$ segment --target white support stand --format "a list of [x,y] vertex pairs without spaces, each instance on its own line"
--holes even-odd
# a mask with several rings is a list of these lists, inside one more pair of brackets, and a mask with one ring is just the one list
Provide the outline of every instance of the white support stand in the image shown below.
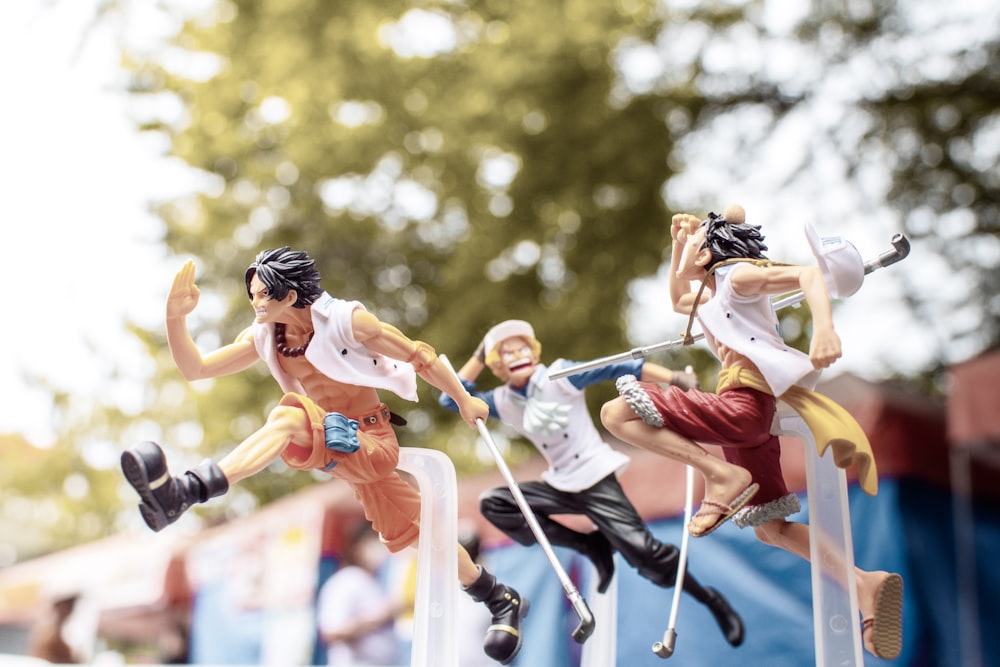
[[798,415],[779,403],[775,434],[798,437],[805,446],[812,577],[813,609],[816,661],[817,667],[863,667],[859,612],[854,571],[853,546],[845,470],[835,467],[830,453],[820,459],[812,434]]
[[418,543],[417,578],[414,614],[414,628],[410,667],[458,667],[457,649],[455,636],[458,577],[457,552],[457,486],[455,469],[451,460],[441,451],[422,448],[405,447],[400,450],[398,469],[411,474],[416,480],[421,497],[420,534]]
[[592,601],[593,605],[592,609],[596,624],[594,632],[583,645],[580,667],[605,667],[617,665],[617,604],[618,600],[617,589],[618,575],[614,575],[606,592],[602,594],[597,592],[599,580],[595,573],[591,578],[590,593],[587,598]]

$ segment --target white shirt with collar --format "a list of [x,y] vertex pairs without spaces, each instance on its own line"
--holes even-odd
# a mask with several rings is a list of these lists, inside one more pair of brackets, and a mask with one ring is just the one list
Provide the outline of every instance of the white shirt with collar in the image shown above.
[[[493,390],[496,409],[500,419],[533,443],[550,465],[541,478],[559,491],[578,492],[589,488],[610,474],[620,472],[631,460],[602,440],[587,407],[583,390],[576,387],[566,378],[549,380],[547,366],[538,364],[528,384],[524,395],[505,384]],[[525,418],[526,414],[532,412],[531,402],[535,402],[538,411],[551,415],[551,419]],[[559,368],[564,362],[561,358],[552,364],[553,369]]]

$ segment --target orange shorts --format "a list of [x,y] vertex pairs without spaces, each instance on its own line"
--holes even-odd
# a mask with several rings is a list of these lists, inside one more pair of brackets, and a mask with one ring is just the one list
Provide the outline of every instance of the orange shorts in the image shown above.
[[290,468],[302,470],[319,469],[334,477],[345,480],[352,486],[365,514],[390,551],[397,552],[416,542],[419,535],[420,497],[418,491],[403,479],[396,470],[399,457],[399,444],[389,420],[389,409],[382,403],[375,411],[362,415],[345,415],[359,422],[358,437],[360,448],[354,453],[337,452],[326,447],[324,421],[327,412],[306,396],[294,393],[286,393],[278,404],[302,409],[309,423],[312,436],[311,442],[291,442],[282,453],[281,458]]

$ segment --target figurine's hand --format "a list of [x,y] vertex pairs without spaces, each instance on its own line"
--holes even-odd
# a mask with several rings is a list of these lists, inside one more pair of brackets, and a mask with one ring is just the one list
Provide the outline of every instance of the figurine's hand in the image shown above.
[[841,343],[839,337],[834,330],[832,328],[818,330],[814,332],[810,345],[809,357],[814,368],[819,369],[828,367],[835,361],[842,356]]
[[460,413],[463,419],[470,427],[475,428],[477,420],[487,421],[489,414],[489,407],[485,402],[476,397],[469,396],[468,398],[459,403]]
[[690,373],[686,371],[673,371],[673,373],[670,381],[670,385],[679,387],[684,391],[694,388],[698,388],[699,384],[698,377],[694,373]]
[[194,281],[195,266],[193,260],[188,260],[177,273],[174,278],[167,299],[166,312],[167,318],[183,317],[193,311],[199,301],[200,291]]
[[701,224],[701,220],[696,216],[690,214],[682,213],[673,215],[671,222],[671,236],[674,241],[683,244],[686,240],[688,235],[694,231],[696,231]]

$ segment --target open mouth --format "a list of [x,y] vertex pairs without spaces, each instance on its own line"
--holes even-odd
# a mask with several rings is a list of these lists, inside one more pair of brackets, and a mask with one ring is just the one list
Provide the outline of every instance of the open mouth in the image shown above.
[[509,372],[514,373],[527,369],[531,368],[533,364],[529,359],[524,361],[520,361],[510,365],[508,368]]

